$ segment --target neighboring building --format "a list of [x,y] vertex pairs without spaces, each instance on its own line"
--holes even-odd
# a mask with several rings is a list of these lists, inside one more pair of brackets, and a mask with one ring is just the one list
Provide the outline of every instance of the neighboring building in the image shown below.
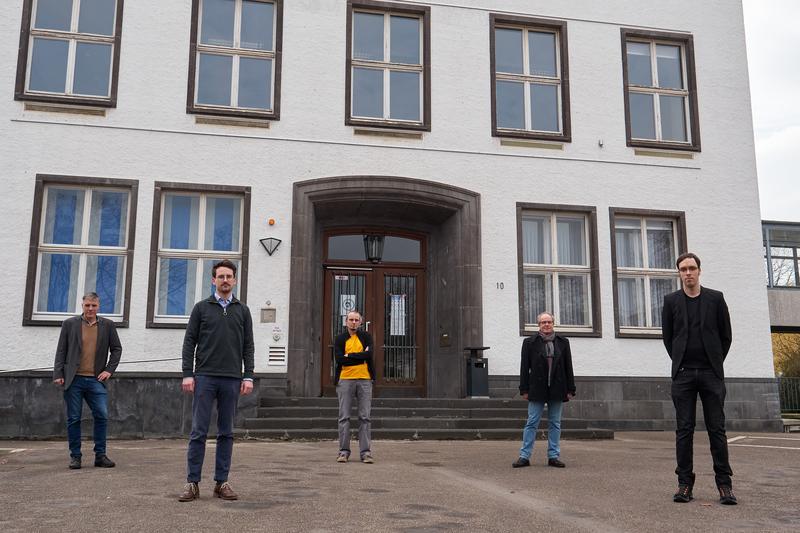
[[800,223],[769,221],[763,221],[763,241],[766,279],[768,290],[769,316],[771,328],[774,333],[800,333]]
[[[21,0],[0,6],[3,43],[0,110],[5,193],[0,200],[8,225],[0,238],[17,297],[3,306],[7,341],[0,353],[0,369],[27,369],[51,366],[61,321],[79,310],[80,294],[93,289],[102,296],[101,313],[119,322],[125,361],[149,361],[120,367],[135,388],[174,403],[172,388],[153,392],[147,383],[176,373],[184,325],[193,303],[210,292],[210,263],[224,256],[240,265],[238,294],[255,313],[256,365],[264,380],[296,397],[331,394],[331,343],[351,305],[363,310],[379,352],[377,394],[457,398],[466,395],[464,346],[487,346],[492,396],[513,396],[523,337],[534,332],[537,313],[549,309],[572,342],[579,397],[568,412],[613,427],[670,428],[669,362],[660,338],[661,297],[680,286],[673,261],[688,249],[703,258],[703,283],[726,292],[735,338],[727,364],[730,427],[773,429],[779,417],[765,298],[757,256],[760,222],[742,10],[738,3],[680,1],[632,8],[630,2],[533,2],[526,0],[380,1],[185,0],[181,2],[102,0]],[[21,373],[14,383],[30,391],[27,379],[47,383],[40,374]]]

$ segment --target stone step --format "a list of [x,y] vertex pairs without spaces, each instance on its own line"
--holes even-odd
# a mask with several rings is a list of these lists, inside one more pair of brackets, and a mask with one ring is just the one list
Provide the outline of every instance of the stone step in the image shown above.
[[[399,429],[403,428],[420,429],[509,429],[520,433],[526,421],[525,417],[507,418],[471,418],[449,417],[422,418],[418,417],[393,417],[379,418],[373,413],[371,417],[371,425],[373,432],[377,429]],[[245,419],[244,429],[272,429],[276,430],[305,429],[335,429],[337,424],[336,415],[332,417],[319,418],[315,417],[251,418]],[[562,430],[569,429],[587,429],[587,421],[581,419],[562,419]],[[351,424],[358,426],[357,417],[351,418]],[[539,427],[547,427],[547,420],[542,420]]]
[[[527,418],[527,410],[523,408],[500,408],[448,409],[439,407],[417,408],[397,408],[377,407],[373,405],[371,412],[371,418],[400,417],[441,418]],[[338,406],[328,407],[272,407],[268,408],[262,407],[257,410],[257,418],[281,418],[285,417],[296,418],[306,417],[317,418],[338,418]],[[355,405],[351,411],[353,417],[357,414],[357,409]]]
[[[413,429],[409,428],[377,429],[373,428],[371,435],[374,440],[520,440],[522,433],[521,428],[513,429]],[[238,438],[293,440],[338,440],[337,429],[333,429],[287,429],[283,430],[255,429],[235,429],[234,436]],[[565,440],[579,440],[614,439],[614,434],[612,430],[593,429],[564,429],[561,434],[561,438]],[[538,430],[536,439],[543,440],[547,438],[547,430]],[[357,431],[352,429],[352,438],[357,441]]]
[[[518,408],[527,409],[527,401],[496,398],[475,399],[463,398],[456,399],[440,398],[372,398],[372,407],[403,408],[430,408],[435,407],[447,409],[454,408],[464,409],[473,408]],[[286,407],[338,407],[338,399],[334,397],[261,397],[259,406],[263,408]]]

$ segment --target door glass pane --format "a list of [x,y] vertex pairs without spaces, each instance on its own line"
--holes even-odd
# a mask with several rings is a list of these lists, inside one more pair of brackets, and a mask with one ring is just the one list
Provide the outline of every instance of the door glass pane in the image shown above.
[[497,81],[496,86],[496,98],[497,128],[504,128],[525,129],[525,124],[524,87],[523,83],[504,81]]
[[525,273],[523,277],[523,311],[526,325],[537,325],[536,317],[543,312],[552,312],[552,274],[546,273]]
[[634,93],[629,93],[631,132],[632,138],[651,139],[655,139],[655,125],[653,95],[648,94]]
[[242,4],[241,27],[241,47],[251,49],[266,50],[270,51],[273,50],[273,28],[274,6],[272,3],[257,2],[251,1],[244,1]]
[[205,44],[229,47],[233,47],[233,36],[234,24],[235,4],[234,0],[203,0],[202,5],[201,30],[200,43]]
[[652,327],[661,327],[662,323],[662,311],[664,296],[678,289],[678,282],[677,278],[650,278],[651,304]]
[[85,284],[85,292],[97,292],[100,302],[99,312],[105,314],[122,314],[125,262],[125,256],[108,256],[88,255],[87,262]]
[[659,95],[661,121],[662,139],[668,141],[674,141],[683,142],[687,141],[685,106],[685,97],[677,96]]
[[407,120],[420,121],[420,73],[414,72],[410,72],[390,71],[390,118],[400,120]]
[[240,243],[241,198],[229,197],[216,197],[208,196],[206,202],[204,250],[239,251]]
[[416,376],[416,355],[417,351],[416,330],[416,280],[415,276],[387,275],[384,279],[384,292],[385,302],[384,313],[383,378],[389,382],[397,382],[414,383]]
[[523,74],[522,30],[513,29],[497,28],[495,31],[495,64],[496,72]]
[[639,268],[643,266],[643,256],[641,234],[641,224],[639,219],[635,219],[615,218],[615,225],[616,257],[618,267],[622,267]]
[[384,246],[382,260],[385,262],[399,262],[420,263],[420,241],[415,239],[390,236],[384,237]]
[[157,313],[161,315],[188,316],[195,302],[195,295],[197,279],[197,260],[191,259],[160,258],[159,263],[158,296]]
[[242,107],[262,109],[271,109],[271,92],[272,60],[245,57],[241,57],[239,61],[239,83],[238,106]]
[[345,331],[346,327],[346,315],[351,311],[356,310],[362,313],[363,324],[372,318],[364,315],[365,311],[365,285],[366,276],[362,274],[345,274],[333,273],[333,291],[331,304],[332,308],[331,339],[335,339],[339,334]]
[[681,61],[681,47],[679,46],[657,44],[656,47],[656,54],[658,78],[658,86],[662,88],[679,89],[684,89],[683,85]]
[[232,56],[227,56],[201,53],[199,59],[199,66],[197,96],[197,104],[203,104],[229,106],[231,101]]
[[353,86],[352,109],[353,116],[383,118],[383,71],[375,69],[353,68]]
[[[211,283],[213,265],[219,262],[221,259],[209,259],[203,260],[202,269],[201,282],[203,286],[201,288],[201,298],[204,298],[214,294],[215,290],[215,286]],[[240,277],[240,271],[241,265],[239,260],[230,260],[235,264],[237,268],[236,277],[238,282]],[[233,288],[232,294],[237,297],[238,289],[238,283]]]
[[39,29],[70,31],[73,0],[39,0],[36,3],[36,15],[34,23],[34,28]]
[[53,187],[47,187],[47,202],[42,243],[53,244],[76,245],[81,244],[85,190],[79,189],[65,189]]
[[673,269],[675,266],[675,250],[673,234],[673,225],[672,221],[654,220],[648,219],[646,222],[648,245],[648,268]]
[[545,76],[554,77],[557,75],[556,66],[555,41],[555,33],[541,32],[529,31],[529,44],[530,74],[537,76]]
[[328,260],[350,260],[365,261],[366,257],[365,253],[363,235],[341,235],[337,236],[333,236],[328,239]]
[[69,42],[65,40],[46,39],[37,37],[33,39],[29,84],[29,90],[59,93],[65,93],[67,62]]
[[421,64],[420,57],[420,29],[421,23],[420,19],[392,15],[390,18],[390,59],[391,63]]
[[91,218],[92,222],[89,226],[89,234],[88,243],[92,245],[121,247],[126,245],[126,237],[129,193],[117,191],[104,191],[95,189],[92,193],[91,208]]
[[198,249],[198,241],[199,197],[173,194],[167,194],[164,201],[164,205],[161,247],[169,249]]
[[652,86],[652,75],[650,53],[650,43],[629,42],[626,43],[628,68],[628,85]]
[[619,323],[621,327],[645,327],[645,307],[644,278],[636,277],[624,277],[620,276],[617,283],[619,311]]
[[383,61],[384,57],[384,15],[380,14],[354,12],[353,17],[353,59],[358,59]]
[[560,131],[559,124],[558,99],[558,86],[549,84],[531,84],[530,91],[532,120],[531,121],[533,130],[542,131],[556,132]]
[[78,28],[79,33],[86,33],[110,36],[114,34],[116,0],[81,0]]
[[522,221],[522,229],[523,263],[530,264],[551,264],[551,241],[550,218],[549,216],[536,217],[532,216],[525,216]]
[[37,311],[42,312],[49,312],[72,313],[76,311],[79,258],[79,254],[58,254],[42,253],[40,270]]
[[558,277],[559,291],[559,324],[573,326],[590,326],[589,311],[589,295],[588,274],[569,275],[559,274]]
[[571,265],[588,266],[586,258],[586,244],[584,222],[584,217],[573,217],[557,216],[557,225],[558,262],[562,265]]
[[111,44],[103,44],[78,42],[76,46],[75,65],[75,73],[73,85],[73,93],[77,94],[97,96],[108,96],[109,94],[112,48]]

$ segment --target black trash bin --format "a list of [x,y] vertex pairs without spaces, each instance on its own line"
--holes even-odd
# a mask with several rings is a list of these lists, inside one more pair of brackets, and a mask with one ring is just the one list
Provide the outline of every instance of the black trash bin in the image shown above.
[[474,398],[478,397],[489,398],[488,373],[488,360],[483,355],[483,351],[489,349],[489,347],[465,347],[464,350],[470,352],[467,361],[466,390],[466,396]]

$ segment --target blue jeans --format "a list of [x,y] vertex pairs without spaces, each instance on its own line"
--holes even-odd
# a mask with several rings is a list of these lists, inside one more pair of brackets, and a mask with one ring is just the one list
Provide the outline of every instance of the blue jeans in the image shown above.
[[206,442],[213,404],[216,399],[218,415],[217,422],[216,458],[214,479],[219,483],[227,481],[231,463],[233,443],[233,423],[241,386],[241,378],[222,377],[198,375],[195,379],[195,387],[192,410],[192,427],[187,456],[188,469],[187,482],[200,482],[205,453]]
[[[520,451],[519,456],[526,459],[530,459],[532,452],[538,426],[546,404],[542,402],[529,401],[528,406],[528,419],[523,431],[523,443]],[[556,459],[560,457],[560,448],[561,418],[563,405],[563,401],[548,401],[548,459]]]
[[63,394],[66,406],[67,430],[70,453],[71,457],[81,457],[81,426],[82,408],[84,399],[91,410],[94,420],[93,434],[95,455],[106,455],[106,442],[108,414],[107,409],[107,391],[105,386],[94,377],[76,376],[69,387]]

